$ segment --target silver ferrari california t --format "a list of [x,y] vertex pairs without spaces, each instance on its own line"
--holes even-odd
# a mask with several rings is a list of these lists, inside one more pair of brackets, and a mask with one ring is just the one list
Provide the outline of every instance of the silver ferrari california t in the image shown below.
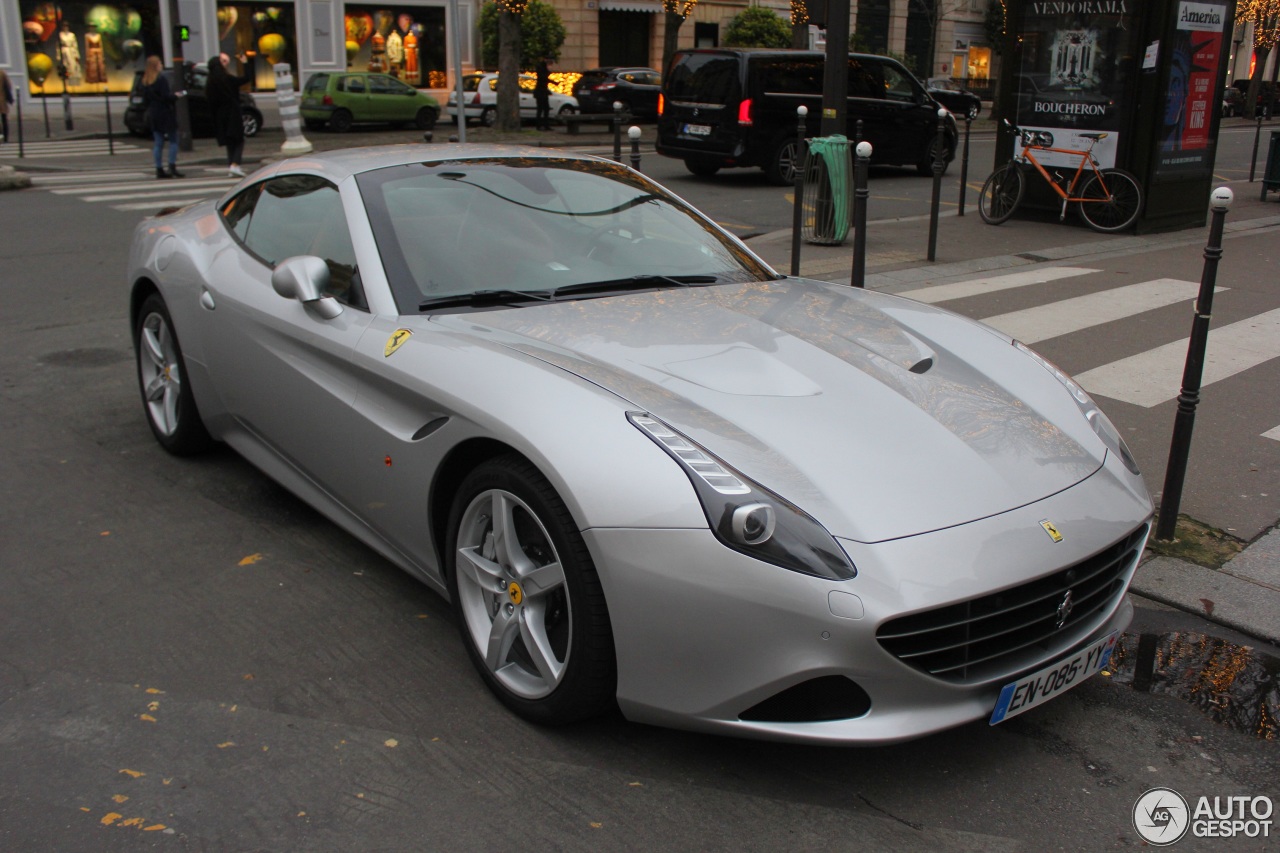
[[1101,669],[1133,611],[1125,593],[1148,533],[1152,504],[1132,458],[1113,425],[1071,378],[1020,343],[982,324],[908,299],[777,274],[732,236],[642,174],[607,160],[515,148],[390,146],[283,161],[260,170],[221,198],[145,220],[136,231],[127,276],[143,408],[159,444],[173,454],[190,454],[222,441],[392,562],[448,597],[477,671],[500,700],[528,720],[557,725],[619,707],[630,720],[711,732],[831,744],[890,743],[980,719],[998,723],[1054,697]]

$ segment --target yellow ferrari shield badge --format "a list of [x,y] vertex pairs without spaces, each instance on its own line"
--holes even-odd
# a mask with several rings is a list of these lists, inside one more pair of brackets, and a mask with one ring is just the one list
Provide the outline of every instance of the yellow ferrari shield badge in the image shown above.
[[513,581],[510,584],[507,591],[512,604],[519,605],[523,599],[523,592],[518,583]]
[[396,330],[389,338],[384,349],[384,357],[388,357],[394,353],[401,345],[411,337],[412,331],[402,328]]
[[1053,523],[1046,519],[1041,521],[1040,524],[1045,531],[1055,543],[1063,541],[1063,536]]

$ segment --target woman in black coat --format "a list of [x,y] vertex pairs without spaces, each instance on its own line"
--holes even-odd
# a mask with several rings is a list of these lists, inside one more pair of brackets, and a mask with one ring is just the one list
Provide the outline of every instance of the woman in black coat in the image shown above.
[[248,66],[248,57],[243,54],[237,57],[247,72],[242,76],[231,75],[226,69],[230,59],[225,53],[209,59],[206,93],[212,114],[216,139],[219,145],[226,147],[229,175],[241,177],[245,174],[240,165],[244,146],[244,121],[240,98],[240,89],[252,80],[252,68]]
[[[160,56],[148,56],[143,74],[141,92],[153,135],[154,143],[153,153],[157,179],[183,177],[176,167],[178,141],[175,99],[180,95],[174,93],[164,72]],[[169,144],[168,169],[164,168],[162,156],[166,140]]]

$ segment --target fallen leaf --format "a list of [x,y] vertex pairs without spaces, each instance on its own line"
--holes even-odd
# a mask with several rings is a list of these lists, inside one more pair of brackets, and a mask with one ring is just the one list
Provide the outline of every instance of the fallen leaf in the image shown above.
[[100,822],[104,825],[112,825],[123,817],[120,813],[110,812],[103,816]]
[[141,720],[149,722],[157,722],[156,718],[149,714],[141,714],[139,717]]
[[143,828],[143,831],[157,831],[166,829],[166,826],[162,824],[154,824]]
[[153,701],[147,704],[148,710],[153,712],[158,710],[159,706],[159,701]]
[[153,687],[151,688],[147,688],[145,692],[149,694],[162,694],[165,692],[161,690]]
[[133,778],[138,778],[145,775],[144,772],[127,769],[122,769],[118,772],[127,775]]
[[129,797],[125,795],[117,794],[112,797],[113,801],[119,804],[122,804],[127,801]]
[[241,559],[238,564],[240,567],[251,565],[259,562],[263,559],[263,555],[259,553],[255,553]]
[[110,531],[102,531],[99,535],[105,537],[110,535]]
[[217,748],[221,749],[225,749],[236,745],[234,741],[227,741],[217,745]]
[[1204,608],[1206,615],[1210,616],[1213,614],[1214,606],[1214,602],[1211,600],[1201,598],[1200,600]]
[[603,824],[599,822],[592,822],[589,824],[591,828],[596,829],[602,828]]
[[243,680],[254,680],[254,675],[252,674],[246,674],[243,676]]
[[136,817],[124,821],[119,824],[119,826],[136,826],[140,827],[145,822],[143,818]]
[[393,738],[388,738],[384,743],[384,745],[390,748],[394,748],[398,746],[398,741]]

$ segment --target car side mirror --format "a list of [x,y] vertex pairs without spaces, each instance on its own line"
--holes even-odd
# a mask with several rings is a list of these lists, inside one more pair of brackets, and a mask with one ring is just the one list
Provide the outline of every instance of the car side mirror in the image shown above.
[[332,297],[324,294],[330,279],[329,268],[325,261],[316,256],[307,255],[290,257],[279,263],[271,275],[271,282],[274,290],[282,297],[294,299],[311,307],[324,319],[334,319],[342,313],[342,306]]

